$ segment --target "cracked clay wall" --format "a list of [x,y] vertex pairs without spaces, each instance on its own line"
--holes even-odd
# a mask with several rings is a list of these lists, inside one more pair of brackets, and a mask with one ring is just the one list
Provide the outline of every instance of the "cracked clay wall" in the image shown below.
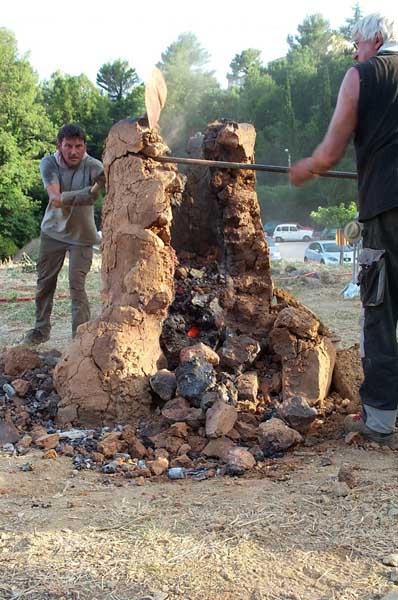
[[175,253],[170,244],[171,200],[179,197],[182,190],[182,181],[174,165],[161,165],[150,158],[164,153],[167,148],[155,130],[150,130],[140,121],[123,120],[111,129],[107,139],[103,158],[108,191],[103,210],[102,273],[102,312],[100,317],[79,327],[77,335],[57,366],[54,375],[55,385],[61,398],[58,415],[61,424],[70,423],[97,425],[134,421],[148,414],[151,401],[148,380],[153,373],[167,365],[159,344],[161,328],[174,294]]
[[[254,171],[248,170],[210,168],[209,190],[214,199],[218,225],[218,243],[226,277],[226,284],[223,300],[227,325],[243,332],[252,332],[254,323],[257,333],[261,335],[269,331],[272,325],[269,314],[272,297],[272,285],[268,247],[264,236],[257,196],[255,189],[256,179]],[[255,129],[252,125],[227,121],[215,122],[209,125],[203,141],[203,154],[205,159],[212,160],[246,163],[254,162]]]
[[[225,323],[233,329],[250,332],[255,321],[260,334],[268,331],[272,325],[268,317],[272,296],[272,286],[268,247],[265,240],[255,186],[256,182],[255,171],[197,166],[190,166],[187,173],[187,181],[183,196],[183,202],[173,207],[172,244],[181,257],[186,253],[207,259],[214,256],[224,272],[226,282],[222,294],[222,301],[227,319]],[[254,148],[256,133],[253,125],[223,120],[211,123],[204,135],[198,134],[189,139],[188,152],[192,157],[229,162],[254,163]]]

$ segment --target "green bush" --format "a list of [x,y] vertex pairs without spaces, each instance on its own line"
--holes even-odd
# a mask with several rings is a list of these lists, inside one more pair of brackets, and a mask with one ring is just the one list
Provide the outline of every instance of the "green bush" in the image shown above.
[[311,193],[311,189],[305,191],[301,188],[297,188],[286,183],[277,185],[257,185],[257,190],[263,221],[276,220],[280,222],[298,222],[303,225],[310,225],[309,214],[313,200]]
[[330,228],[340,228],[344,227],[346,223],[355,218],[357,214],[357,207],[356,203],[352,201],[347,205],[342,202],[338,205],[325,207],[319,206],[318,210],[310,212],[311,219],[318,225]]
[[10,238],[4,237],[0,235],[0,260],[5,260],[13,256],[18,250],[18,248],[14,242]]

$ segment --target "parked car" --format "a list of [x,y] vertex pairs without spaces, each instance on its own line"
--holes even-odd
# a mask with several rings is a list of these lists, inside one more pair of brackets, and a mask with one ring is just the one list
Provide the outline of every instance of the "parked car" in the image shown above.
[[314,240],[318,240],[321,239],[321,230],[320,230],[315,227],[314,227],[312,239]]
[[311,241],[313,234],[313,230],[310,228],[305,228],[300,225],[296,223],[288,223],[286,224],[280,224],[274,229],[273,237],[276,242],[291,241]]
[[270,260],[273,261],[279,261],[282,259],[279,247],[278,246],[275,242],[272,237],[266,236],[266,241],[268,245],[269,249]]
[[263,226],[264,231],[267,236],[272,236],[275,228],[279,223],[279,221],[277,221],[273,220],[275,221],[270,221],[266,222]]
[[[315,262],[327,265],[338,265],[340,261],[341,251],[341,247],[332,241],[321,241],[317,242],[312,242],[306,249],[304,255],[304,262]],[[343,253],[343,263],[353,263],[353,249],[349,246],[344,246]]]
[[320,238],[322,240],[336,240],[336,238],[337,228],[325,228],[321,231]]

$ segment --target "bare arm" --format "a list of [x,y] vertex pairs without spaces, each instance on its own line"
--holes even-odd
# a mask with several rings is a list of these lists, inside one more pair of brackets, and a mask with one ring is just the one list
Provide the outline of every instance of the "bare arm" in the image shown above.
[[340,87],[336,107],[328,128],[328,130],[321,144],[316,148],[311,157],[304,158],[293,165],[290,171],[289,179],[294,185],[299,186],[331,168],[342,158],[355,130],[357,123],[357,116],[360,84],[358,71],[354,68],[350,68],[347,72]]

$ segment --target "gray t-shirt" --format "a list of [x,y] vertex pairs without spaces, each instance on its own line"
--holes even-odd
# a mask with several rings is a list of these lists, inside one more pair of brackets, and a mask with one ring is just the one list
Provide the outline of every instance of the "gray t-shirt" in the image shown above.
[[97,240],[97,233],[94,218],[94,206],[95,198],[88,198],[86,194],[84,203],[80,204],[78,197],[74,198],[68,193],[91,187],[94,183],[96,178],[103,170],[103,166],[100,161],[86,154],[80,163],[76,168],[70,168],[63,161],[59,153],[42,158],[40,165],[40,172],[45,190],[50,184],[59,183],[61,192],[65,194],[65,201],[68,205],[61,208],[55,208],[49,202],[41,224],[41,231],[48,236],[57,240],[77,245],[93,245]]

